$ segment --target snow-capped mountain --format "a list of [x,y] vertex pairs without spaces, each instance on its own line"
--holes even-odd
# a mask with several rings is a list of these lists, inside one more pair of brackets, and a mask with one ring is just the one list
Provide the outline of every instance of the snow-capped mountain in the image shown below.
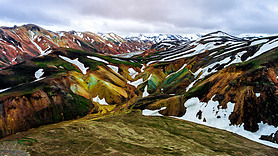
[[189,38],[188,39],[189,35],[181,35],[165,34],[140,34],[136,35],[126,36],[125,39],[133,41],[149,41],[153,43],[153,44],[158,43],[162,41],[169,40],[174,40],[185,41],[189,41],[189,40],[197,37],[193,36],[189,36],[191,37]]

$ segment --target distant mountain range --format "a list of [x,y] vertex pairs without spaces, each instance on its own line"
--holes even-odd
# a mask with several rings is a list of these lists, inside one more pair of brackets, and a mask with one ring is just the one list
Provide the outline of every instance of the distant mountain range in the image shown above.
[[[239,38],[220,31],[215,32],[204,35],[194,40],[178,39],[178,36],[154,37],[147,41],[134,39],[122,38],[112,33],[108,34],[98,34],[70,32],[63,32],[55,33],[30,24],[19,28],[1,28],[2,32],[1,47],[6,50],[1,55],[2,62],[12,62],[11,58],[22,56],[21,63],[3,68],[0,72],[0,136],[2,137],[42,125],[68,120],[87,115],[92,118],[111,116],[128,112],[134,109],[141,109],[144,115],[168,116],[191,121],[226,130],[242,135],[250,139],[278,148],[276,144],[265,142],[259,139],[263,134],[262,139],[278,143],[277,136],[265,136],[278,131],[278,36],[271,36],[259,38]],[[129,53],[125,56],[111,55],[146,49],[143,53]],[[27,50],[31,53],[25,54]]]
[[181,35],[165,34],[139,34],[137,35],[133,35],[125,37],[125,39],[135,41],[150,41],[154,43],[158,43],[162,41],[168,40],[172,40],[189,41],[201,36],[194,35],[194,36],[185,35]]
[[124,38],[114,33],[101,33],[81,32],[71,31],[67,32],[65,31],[55,32],[49,31],[41,27],[31,24],[16,27],[0,27],[0,68],[19,63],[39,55],[43,55],[49,52],[53,48],[61,47],[77,49],[93,52],[109,54],[119,54],[140,51],[144,51],[150,48],[151,45],[162,41],[169,40],[189,41],[190,39],[184,36],[179,35],[159,34],[145,35],[139,34],[139,36],[130,36]]
[[44,55],[50,52],[52,48],[56,48],[61,47],[70,48],[88,51],[93,52],[109,54],[118,54],[131,52],[138,51],[143,51],[149,48],[153,43],[149,41],[134,41],[125,39],[113,33],[101,34],[97,34],[89,32],[79,32],[71,31],[67,32],[63,31],[59,32],[54,32],[46,30],[36,25],[29,24],[18,27],[0,27],[0,68],[19,63],[39,55]]

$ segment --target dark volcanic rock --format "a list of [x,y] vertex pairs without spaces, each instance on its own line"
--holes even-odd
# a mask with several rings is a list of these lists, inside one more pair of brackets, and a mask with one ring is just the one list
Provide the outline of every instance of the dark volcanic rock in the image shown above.
[[277,130],[275,134],[273,133],[269,135],[261,135],[260,139],[263,140],[269,141],[275,143],[277,143],[278,145],[278,132]]

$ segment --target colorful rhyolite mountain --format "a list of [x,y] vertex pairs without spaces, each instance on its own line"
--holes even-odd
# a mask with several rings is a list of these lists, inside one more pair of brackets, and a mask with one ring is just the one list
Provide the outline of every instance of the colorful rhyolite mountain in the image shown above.
[[[277,144],[265,141],[259,139],[261,135],[269,135],[277,131],[278,121],[278,40],[278,36],[245,39],[232,36],[222,32],[215,32],[203,36],[193,41],[169,42],[170,46],[162,42],[141,54],[128,57],[113,56],[66,48],[53,48],[50,53],[45,53],[16,65],[8,67],[0,71],[0,102],[1,106],[0,127],[0,133],[2,137],[37,126],[71,119],[87,115],[93,118],[115,115],[124,112],[128,112],[132,109],[143,109],[143,115],[161,115],[170,116],[203,124],[231,131],[251,139],[278,148]],[[273,136],[270,141],[277,142]]]
[[93,52],[109,54],[119,54],[137,51],[143,51],[147,49],[151,46],[152,42],[150,41],[138,41],[128,40],[121,37],[113,33],[101,34],[97,34],[89,32],[77,32],[73,31],[67,32],[62,31],[60,32],[54,32],[46,30],[40,27],[35,25],[30,24],[17,27],[0,27],[0,68],[6,67],[12,65],[22,62],[36,56],[43,55],[50,53],[52,48],[56,48],[60,47],[71,48]]

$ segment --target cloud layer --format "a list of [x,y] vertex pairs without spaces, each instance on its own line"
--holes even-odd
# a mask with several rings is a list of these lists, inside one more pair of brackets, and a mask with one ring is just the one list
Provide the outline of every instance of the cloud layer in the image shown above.
[[265,1],[259,0],[230,0],[228,1],[220,0],[132,0],[66,0],[0,0],[0,25],[8,25],[34,23],[55,30],[70,30],[100,32],[114,32],[122,34],[134,33],[204,33],[218,30],[222,30],[236,35],[241,34],[255,33],[278,34],[278,0],[269,0]]

